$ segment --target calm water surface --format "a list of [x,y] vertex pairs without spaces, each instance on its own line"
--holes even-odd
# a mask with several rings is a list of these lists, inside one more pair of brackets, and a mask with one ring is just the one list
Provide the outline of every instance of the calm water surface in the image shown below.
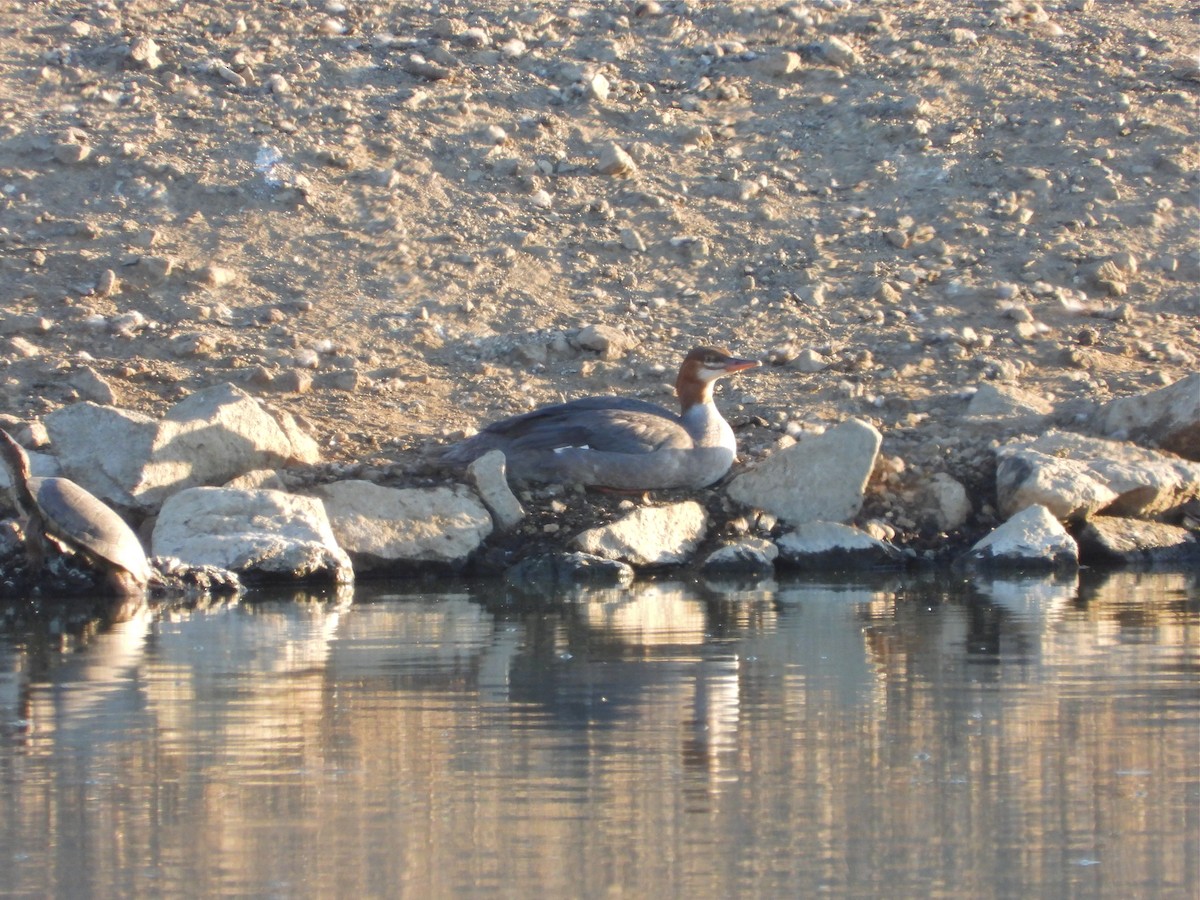
[[79,635],[62,635],[55,621],[0,614],[0,896],[531,897],[1195,897],[1200,883],[1200,594],[1196,574],[1085,574],[1080,580],[787,582],[740,591],[674,582],[579,594],[554,603],[519,601],[494,584],[421,591],[407,583],[359,587],[353,596],[261,599],[214,609],[169,613]]

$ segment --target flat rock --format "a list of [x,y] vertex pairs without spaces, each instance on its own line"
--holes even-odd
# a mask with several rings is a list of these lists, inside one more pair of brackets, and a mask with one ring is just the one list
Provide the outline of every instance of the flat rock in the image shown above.
[[582,532],[572,540],[572,546],[580,551],[607,559],[617,559],[635,566],[654,566],[675,565],[687,562],[705,536],[708,524],[708,516],[702,505],[693,500],[658,507],[640,507],[624,517],[609,524]]
[[779,555],[779,549],[771,541],[761,538],[747,538],[717,549],[708,556],[702,565],[702,570],[705,575],[723,577],[748,575],[753,576],[768,575],[774,572],[775,562]]
[[155,556],[175,557],[191,566],[211,566],[231,570],[247,581],[292,580],[315,580],[349,583],[354,577],[350,559],[337,543],[320,499],[267,490],[242,490],[197,486],[172,495],[163,505],[155,523],[151,543]]
[[1006,568],[1043,570],[1070,569],[1078,567],[1078,546],[1057,519],[1045,506],[1035,505],[1021,510],[974,545],[964,558],[964,563],[971,568]]
[[260,469],[318,462],[320,455],[316,442],[301,431],[290,414],[269,411],[250,395],[227,383],[195,393],[172,407],[161,421],[114,407],[84,402],[61,408],[46,416],[46,426],[65,473],[97,496],[114,504],[147,512],[155,511],[170,494],[193,486],[221,485],[244,473]]
[[969,419],[977,420],[1016,419],[1026,422],[1039,420],[1052,411],[1051,405],[1043,399],[1010,385],[986,383],[979,386],[967,407],[966,414]]
[[1188,500],[1200,495],[1200,464],[1130,444],[1062,432],[1051,432],[1032,440],[1018,441],[997,450],[997,496],[1000,512],[1007,517],[1031,505],[1045,506],[1058,520],[1079,521],[1096,514],[1149,518],[1169,515]]
[[882,438],[877,429],[864,421],[851,419],[820,435],[809,437],[790,447],[775,453],[756,468],[734,478],[727,490],[728,495],[739,504],[769,512],[793,524],[816,521],[843,522],[851,520],[861,510],[865,487],[873,469]]
[[897,548],[850,526],[828,522],[807,522],[782,535],[776,540],[781,564],[802,568],[851,569],[895,567],[903,564],[903,556]]
[[1080,532],[1078,539],[1081,557],[1086,561],[1131,564],[1159,564],[1200,563],[1200,535],[1181,527],[1129,518],[1099,516],[1089,519]]
[[1114,438],[1125,439],[1170,451],[1191,460],[1200,461],[1200,373],[1193,373],[1166,387],[1141,395],[1115,399],[1101,407],[1092,420],[1092,427],[1101,434]]
[[467,559],[492,532],[492,518],[487,509],[466,486],[398,489],[380,486],[366,481],[348,480],[315,487],[310,492],[322,501],[339,544],[349,553],[358,572],[385,570],[426,563],[456,566],[464,564]]

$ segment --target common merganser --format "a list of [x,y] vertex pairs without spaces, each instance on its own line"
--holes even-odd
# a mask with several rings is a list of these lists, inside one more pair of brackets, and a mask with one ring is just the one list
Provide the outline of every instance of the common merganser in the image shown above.
[[449,448],[440,459],[449,466],[463,466],[495,448],[505,453],[508,475],[515,480],[571,483],[633,491],[678,488],[701,488],[718,481],[730,468],[736,456],[736,441],[732,429],[717,409],[713,399],[713,383],[723,376],[759,366],[759,361],[734,357],[723,347],[699,347],[687,353],[674,386],[682,408],[679,415],[648,401],[610,396],[585,398],[538,409],[490,424],[476,435]]

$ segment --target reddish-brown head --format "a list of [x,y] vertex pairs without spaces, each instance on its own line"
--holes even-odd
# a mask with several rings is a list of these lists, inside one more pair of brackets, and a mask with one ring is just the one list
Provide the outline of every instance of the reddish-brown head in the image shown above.
[[680,368],[676,383],[676,392],[684,409],[698,402],[705,402],[711,399],[713,382],[724,376],[760,366],[760,361],[734,357],[727,349],[720,347],[698,347],[689,352]]

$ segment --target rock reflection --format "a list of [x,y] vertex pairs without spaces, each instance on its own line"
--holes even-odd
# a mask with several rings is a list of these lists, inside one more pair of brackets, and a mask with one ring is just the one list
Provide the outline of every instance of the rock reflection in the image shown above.
[[1082,573],[1078,579],[969,580],[901,574],[866,583],[830,580],[739,585],[735,591],[663,581],[612,591],[574,591],[564,603],[523,605],[497,599],[490,584],[420,592],[394,584],[300,596],[273,597],[223,609],[181,611],[94,633],[69,655],[28,631],[0,630],[0,840],[14,893],[67,894],[163,893],[303,895],[601,893],[612,890],[691,895],[926,895],[953,889],[969,895],[1181,895],[1199,870],[1187,824],[1196,816],[1194,765],[1200,710],[1195,693],[1200,615],[1194,576]]

